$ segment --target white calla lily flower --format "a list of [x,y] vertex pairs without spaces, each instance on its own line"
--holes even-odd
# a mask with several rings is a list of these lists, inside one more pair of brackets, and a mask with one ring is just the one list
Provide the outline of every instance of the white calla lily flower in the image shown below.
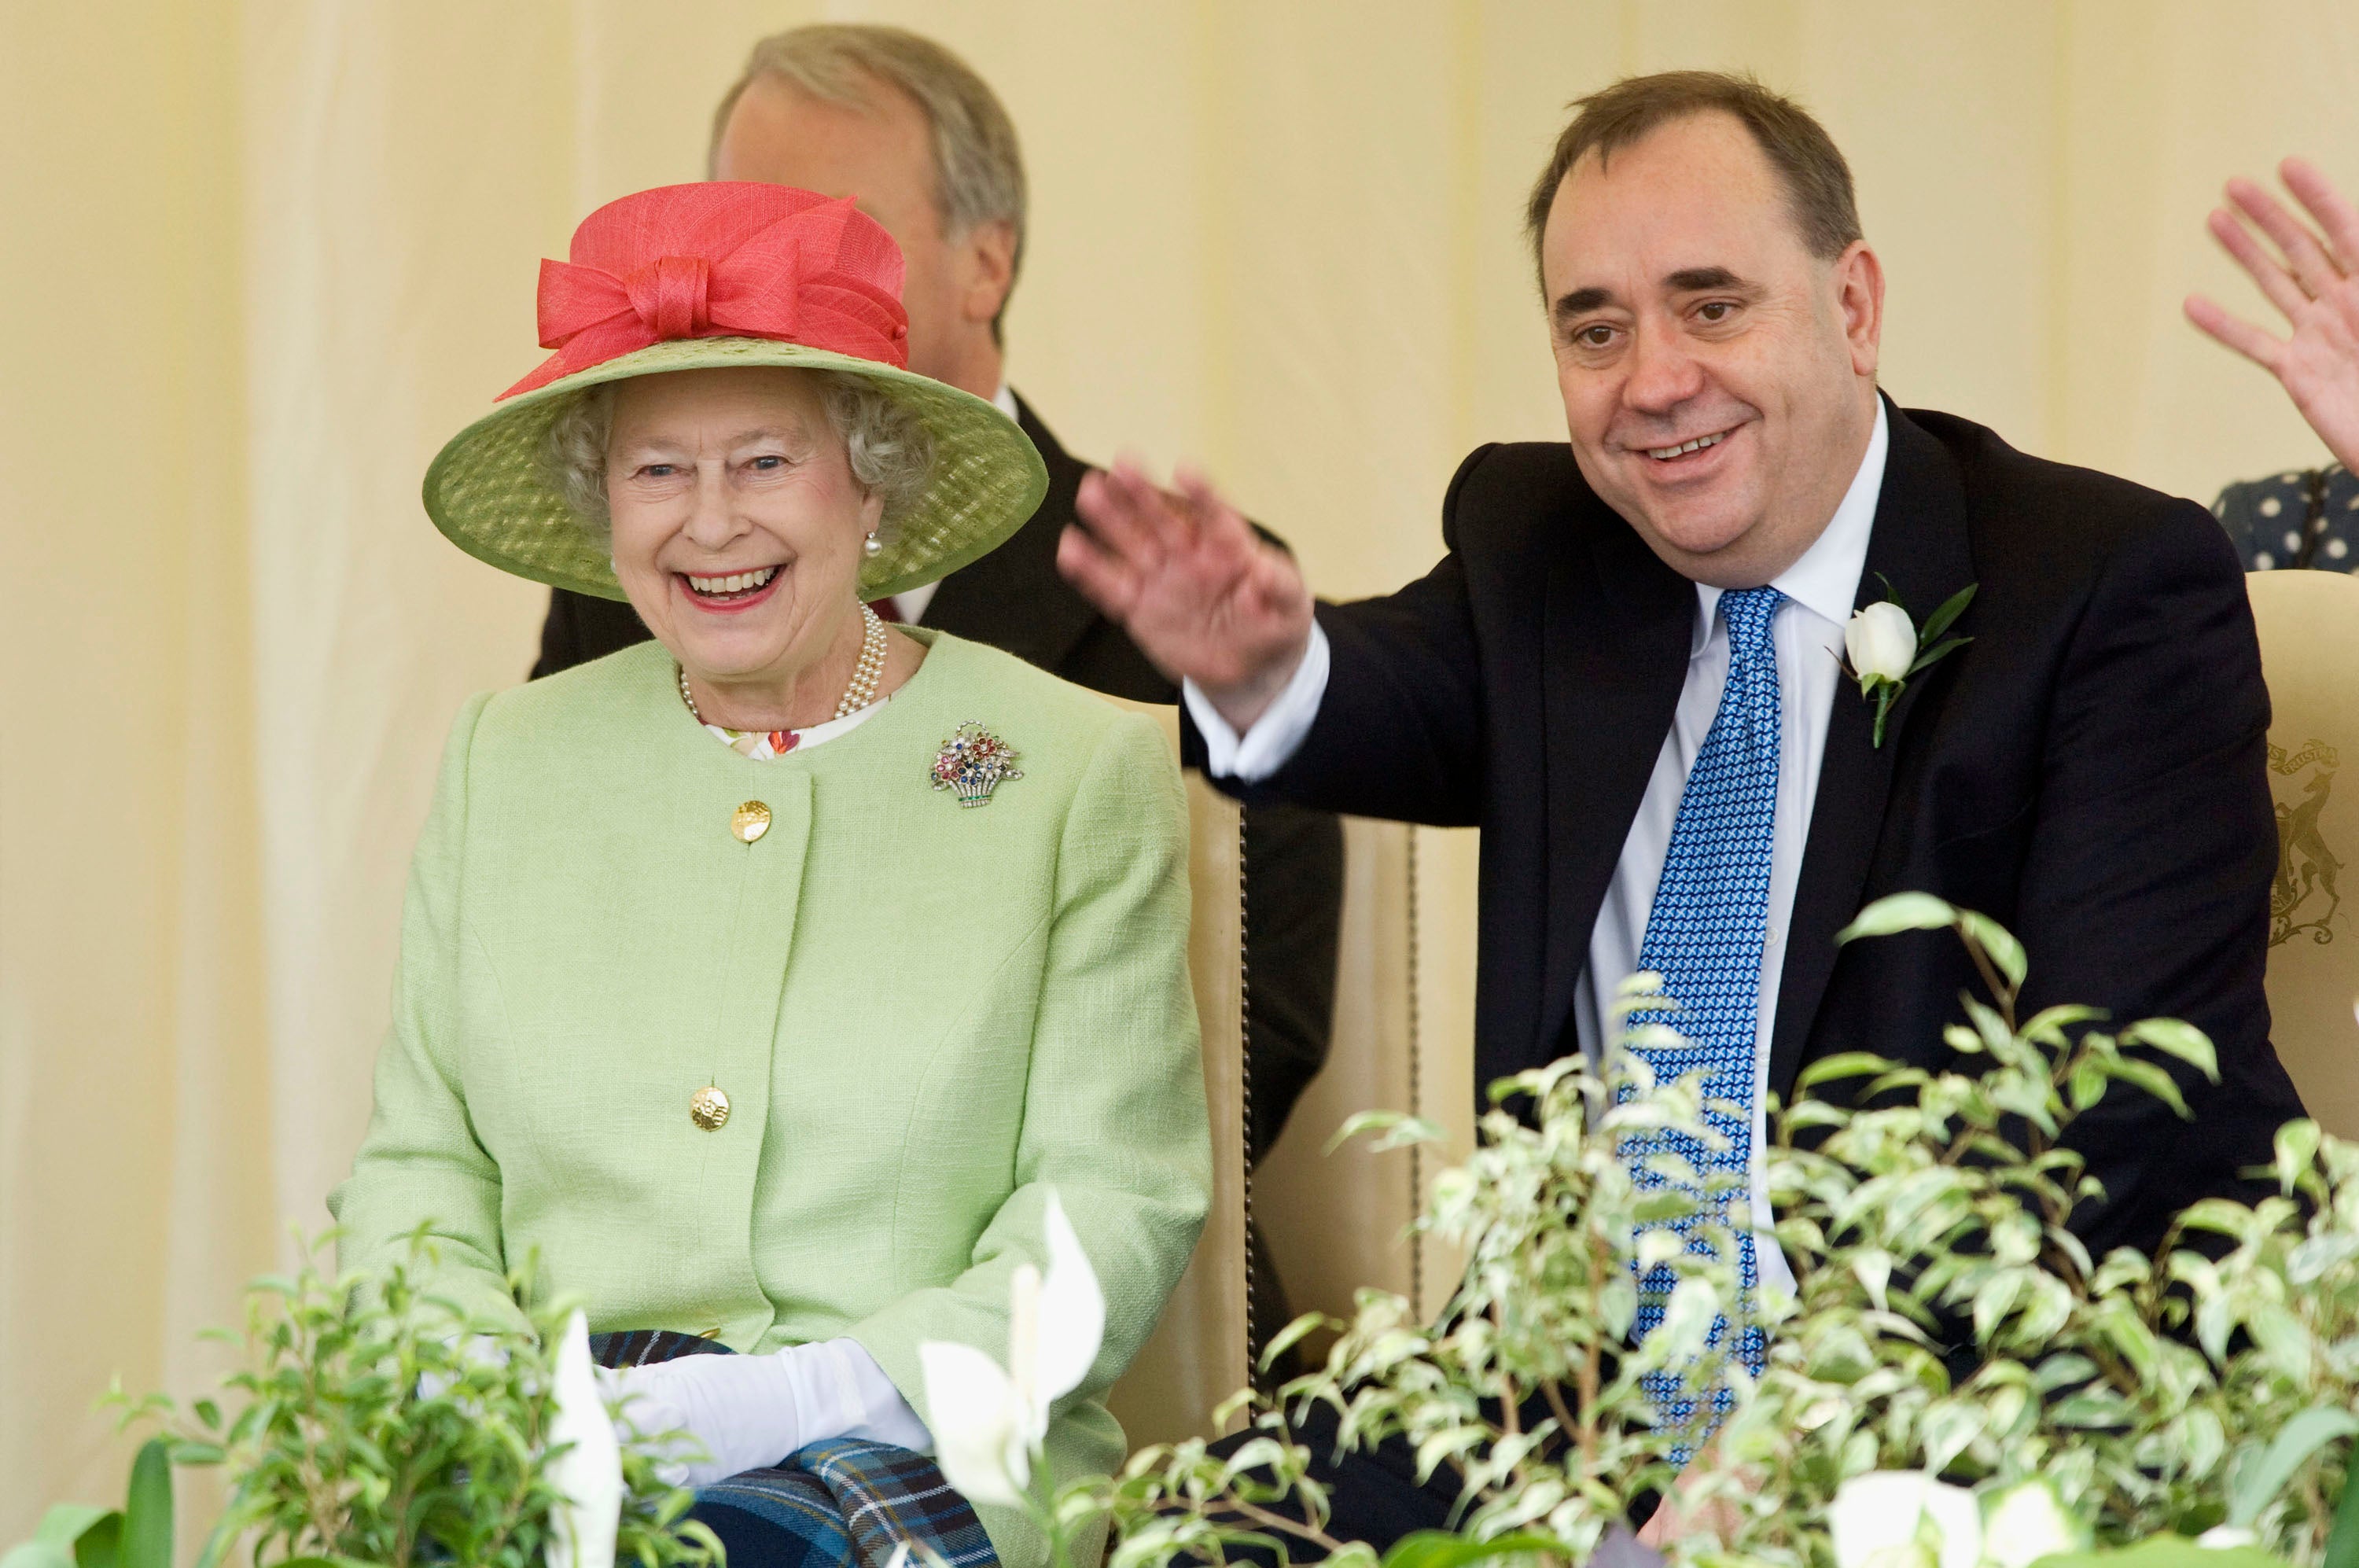
[[1044,1222],[1049,1264],[1045,1277],[1028,1262],[1015,1269],[1011,1288],[1008,1360],[1006,1371],[984,1351],[962,1344],[925,1341],[919,1347],[928,1412],[940,1466],[951,1484],[973,1501],[1019,1506],[1031,1482],[1032,1464],[1045,1442],[1054,1403],[1081,1384],[1094,1363],[1103,1337],[1105,1304],[1096,1276],[1053,1190],[1047,1196]]
[[1936,1481],[1921,1473],[1879,1471],[1852,1477],[1840,1486],[1828,1515],[1837,1568],[1917,1568],[1930,1562],[1938,1568],[1977,1568],[1983,1551],[1982,1514],[1978,1501],[1971,1492]]
[[1913,621],[1900,605],[1887,601],[1872,604],[1856,612],[1844,628],[1845,651],[1852,667],[1864,687],[1877,681],[1899,681],[1906,679],[1918,653],[1919,635]]
[[555,1511],[547,1568],[613,1568],[624,1487],[619,1443],[598,1381],[590,1353],[585,1316],[578,1310],[569,1318],[557,1355],[553,1385],[554,1409],[549,1430],[549,1446],[563,1449],[547,1463],[547,1479],[565,1500]]
[[1983,1497],[1982,1546],[1984,1563],[2000,1568],[2025,1568],[2047,1556],[2088,1550],[2093,1533],[2067,1509],[2052,1480],[2032,1477],[1988,1492]]
[[2258,1546],[2258,1536],[2250,1529],[2223,1524],[2208,1530],[2196,1538],[2196,1545],[2207,1549],[2228,1550]]
[[1008,1375],[984,1352],[961,1343],[924,1342],[919,1349],[931,1432],[935,1439],[938,1463],[951,1484],[973,1502],[1019,1506],[1029,1479],[1029,1458],[1017,1424],[1017,1404]]

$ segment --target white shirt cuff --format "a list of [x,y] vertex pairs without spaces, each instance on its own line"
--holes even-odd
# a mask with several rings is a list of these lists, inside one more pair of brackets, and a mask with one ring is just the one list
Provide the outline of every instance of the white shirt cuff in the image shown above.
[[1262,782],[1283,768],[1298,751],[1315,722],[1330,676],[1331,658],[1328,638],[1314,619],[1306,651],[1285,688],[1242,736],[1233,730],[1192,680],[1182,682],[1182,698],[1206,745],[1206,770],[1210,775],[1251,783]]

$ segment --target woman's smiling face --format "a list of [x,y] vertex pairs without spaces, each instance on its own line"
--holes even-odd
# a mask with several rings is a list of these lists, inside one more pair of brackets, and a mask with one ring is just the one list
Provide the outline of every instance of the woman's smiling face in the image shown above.
[[615,573],[642,621],[691,677],[714,685],[791,684],[827,654],[856,615],[864,539],[881,521],[882,503],[856,480],[817,387],[803,372],[772,366],[690,370],[633,378],[618,383],[607,450],[606,484]]

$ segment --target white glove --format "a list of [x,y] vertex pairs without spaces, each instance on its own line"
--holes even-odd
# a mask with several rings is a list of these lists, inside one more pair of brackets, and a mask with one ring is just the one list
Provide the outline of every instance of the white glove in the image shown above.
[[931,1450],[931,1435],[863,1346],[849,1338],[790,1346],[764,1356],[692,1355],[652,1365],[601,1372],[607,1399],[619,1404],[618,1426],[656,1457],[658,1474],[671,1486],[702,1486],[751,1469],[775,1467],[807,1444],[839,1436],[884,1442],[922,1452]]

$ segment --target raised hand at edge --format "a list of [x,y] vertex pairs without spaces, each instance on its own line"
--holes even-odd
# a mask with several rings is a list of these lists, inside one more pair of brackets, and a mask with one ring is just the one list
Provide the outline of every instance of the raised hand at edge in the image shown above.
[[2312,163],[2290,157],[2278,167],[2281,179],[2318,227],[2306,224],[2258,184],[2241,178],[2228,181],[2225,205],[2208,215],[2209,231],[2286,318],[2291,331],[2285,339],[2233,314],[2204,295],[2190,296],[2184,305],[2189,319],[2201,330],[2274,375],[2313,430],[2345,468],[2359,472],[2359,212]]

